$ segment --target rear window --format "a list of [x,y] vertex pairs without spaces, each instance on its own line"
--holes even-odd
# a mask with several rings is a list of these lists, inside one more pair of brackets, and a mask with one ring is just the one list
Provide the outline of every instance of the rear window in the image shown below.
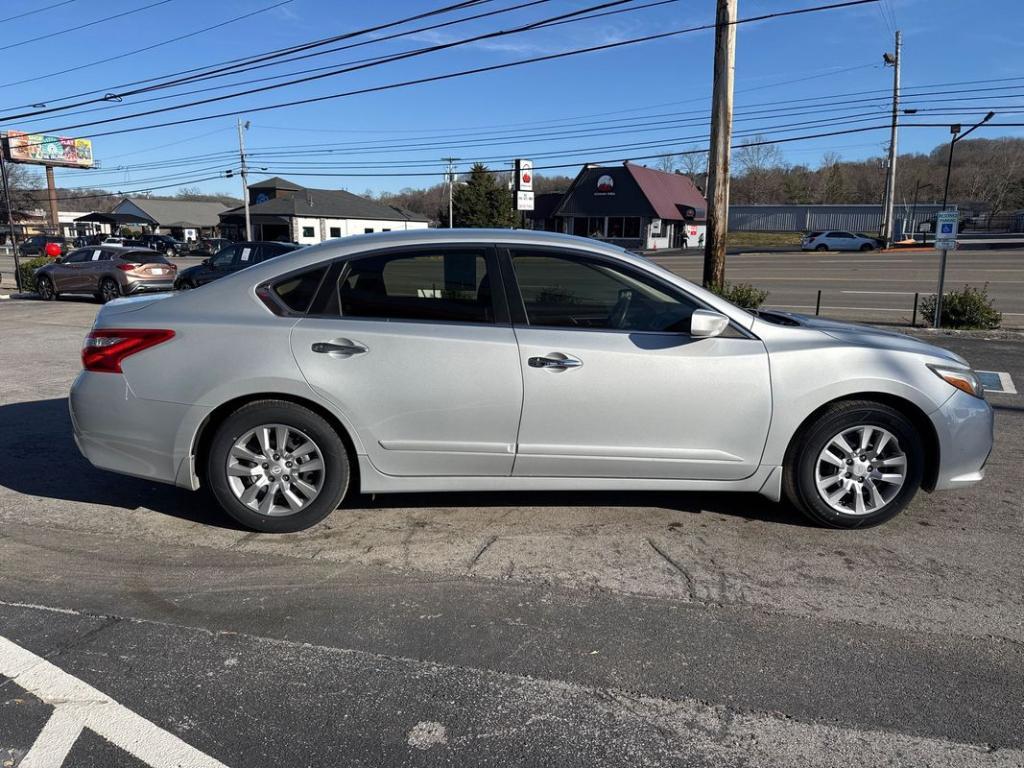
[[315,295],[326,270],[323,267],[296,275],[290,276],[272,285],[272,289],[277,298],[292,312],[305,313],[308,309]]
[[812,239],[815,238],[820,237],[822,233],[820,232],[812,232],[807,235],[807,237]]
[[115,258],[136,263],[143,263],[152,264],[156,263],[167,264],[171,263],[162,255],[152,250],[146,249],[117,254]]

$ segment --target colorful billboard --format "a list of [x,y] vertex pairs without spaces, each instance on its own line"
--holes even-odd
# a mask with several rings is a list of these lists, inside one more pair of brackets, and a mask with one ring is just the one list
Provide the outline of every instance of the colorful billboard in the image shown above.
[[12,130],[7,132],[6,157],[10,162],[43,165],[88,168],[93,166],[94,162],[91,140],[26,133],[21,131]]

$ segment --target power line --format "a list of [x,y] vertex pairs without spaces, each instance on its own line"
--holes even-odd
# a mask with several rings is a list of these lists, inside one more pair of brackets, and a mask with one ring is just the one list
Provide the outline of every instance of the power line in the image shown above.
[[77,0],[64,0],[53,4],[0,19],[0,23],[4,23],[12,21],[59,7],[71,4]]
[[[109,21],[137,13],[172,2],[172,0],[159,0],[148,5],[126,11],[93,21],[56,31],[44,34],[47,39],[73,32],[78,32],[83,29],[90,27]],[[31,43],[38,43],[41,35],[36,35],[30,38],[3,46],[0,46],[0,51],[8,50],[17,47]]]
[[[577,55],[613,49],[713,28],[714,24],[703,25],[609,43],[492,65],[464,70],[315,97],[244,109],[125,129],[88,134],[93,137],[112,135],[196,122],[236,115],[242,112],[253,113],[313,103],[447,80],[535,63],[566,58]],[[846,0],[830,4],[767,14],[736,20],[736,24],[747,23],[873,3],[879,0]],[[56,128],[54,132],[146,116],[169,110],[165,108],[106,120]],[[185,108],[196,104],[182,104],[175,108]]]
[[205,33],[254,16],[293,2],[295,0],[282,0],[275,4],[243,14],[209,26],[137,49],[106,58],[97,60],[46,74],[7,83],[0,84],[0,88],[15,86],[77,71],[111,62],[167,45]]

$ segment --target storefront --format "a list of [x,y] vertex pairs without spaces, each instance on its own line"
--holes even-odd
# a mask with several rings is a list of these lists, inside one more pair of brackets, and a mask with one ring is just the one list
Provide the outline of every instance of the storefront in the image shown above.
[[627,162],[622,166],[585,166],[565,194],[555,214],[563,232],[580,236],[609,241],[627,248],[657,249],[696,247],[704,241],[706,203],[700,193],[687,176],[659,171]]

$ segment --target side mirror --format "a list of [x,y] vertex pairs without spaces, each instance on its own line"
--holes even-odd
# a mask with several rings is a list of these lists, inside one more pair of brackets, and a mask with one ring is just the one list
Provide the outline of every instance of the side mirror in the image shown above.
[[726,315],[710,310],[699,309],[694,311],[691,317],[691,324],[690,335],[695,338],[709,338],[718,336],[725,331],[729,324],[729,319]]
[[209,267],[211,264],[211,258],[204,258],[201,263],[204,267],[205,266]]

